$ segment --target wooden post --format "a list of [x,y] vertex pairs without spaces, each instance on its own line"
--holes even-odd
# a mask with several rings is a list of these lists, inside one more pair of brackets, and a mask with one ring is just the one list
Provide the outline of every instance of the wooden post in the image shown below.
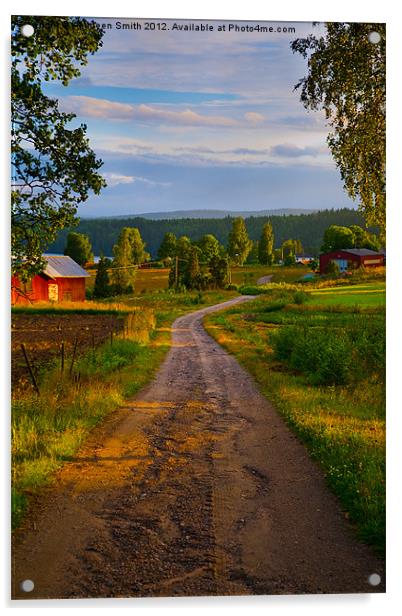
[[177,255],[176,254],[175,263],[175,285],[176,289],[178,285],[178,277],[179,259]]
[[64,340],[61,344],[61,370],[62,374],[64,372],[65,354],[65,349]]
[[35,389],[38,395],[40,395],[40,393],[39,388],[28,357],[24,343],[21,343],[21,347],[30,376]]
[[73,369],[74,362],[75,360],[76,352],[78,341],[78,336],[76,336],[74,345],[72,359],[71,361],[69,373],[70,377],[71,377]]

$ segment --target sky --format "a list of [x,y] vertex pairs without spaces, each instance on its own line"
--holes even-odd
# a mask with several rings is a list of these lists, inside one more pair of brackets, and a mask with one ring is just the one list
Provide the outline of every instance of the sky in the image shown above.
[[[89,59],[80,76],[65,87],[55,83],[47,85],[47,94],[58,97],[62,110],[74,112],[87,126],[91,146],[104,163],[101,171],[108,185],[99,196],[92,195],[78,210],[81,217],[108,216],[195,209],[219,209],[236,211],[288,208],[322,208],[355,207],[344,191],[341,180],[326,143],[328,129],[323,112],[306,111],[293,87],[307,72],[307,61],[290,50],[290,41],[313,32],[323,33],[323,26],[313,27],[310,23],[258,22],[261,27],[271,27],[272,32],[250,31],[257,22],[157,20],[146,30],[146,19],[96,19],[105,26],[102,48]],[[185,31],[182,26],[211,25],[213,30]],[[128,29],[119,28],[119,24],[132,26]],[[286,28],[294,28],[296,32],[284,32]]]

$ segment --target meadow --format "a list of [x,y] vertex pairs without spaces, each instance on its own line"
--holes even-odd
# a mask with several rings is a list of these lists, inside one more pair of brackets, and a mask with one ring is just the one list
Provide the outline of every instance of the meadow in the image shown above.
[[[253,301],[222,313],[209,315],[205,320],[207,331],[242,363],[254,377],[264,395],[272,402],[288,424],[306,446],[312,456],[322,468],[329,486],[339,498],[345,514],[363,540],[373,545],[381,554],[385,551],[385,311],[381,295],[383,287],[375,282],[358,289],[353,286],[345,286],[323,292],[324,300],[312,290],[311,295],[290,285],[271,285],[270,290]],[[376,303],[366,301],[366,296],[376,297]]]

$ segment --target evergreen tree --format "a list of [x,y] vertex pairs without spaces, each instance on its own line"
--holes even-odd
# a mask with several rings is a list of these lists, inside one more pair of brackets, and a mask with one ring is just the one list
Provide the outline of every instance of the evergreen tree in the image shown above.
[[97,270],[94,287],[93,298],[104,298],[109,296],[111,292],[110,285],[108,270],[111,265],[111,261],[102,255],[101,256],[97,266]]
[[198,250],[193,246],[190,252],[188,261],[183,269],[183,273],[182,280],[187,289],[193,289],[201,287],[201,272],[198,255]]
[[176,254],[177,246],[177,239],[175,235],[171,232],[166,232],[164,236],[161,244],[158,250],[157,255],[159,259],[173,258]]
[[70,256],[75,262],[82,266],[89,262],[93,262],[94,257],[90,241],[87,235],[75,232],[70,232],[67,236],[67,242],[64,251],[64,255]]
[[273,261],[273,256],[274,238],[272,228],[272,226],[269,222],[264,225],[258,248],[258,259],[261,264],[266,265],[272,265]]
[[229,234],[228,250],[227,250],[230,257],[235,264],[242,265],[246,259],[252,248],[252,244],[248,236],[248,235],[244,220],[241,216],[233,220],[232,228]]

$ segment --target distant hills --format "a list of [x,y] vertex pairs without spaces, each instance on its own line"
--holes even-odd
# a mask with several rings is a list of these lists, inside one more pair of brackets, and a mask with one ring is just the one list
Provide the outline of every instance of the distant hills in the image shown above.
[[[114,216],[109,216],[105,217],[97,216],[96,219],[104,218],[105,219],[119,219],[140,218],[150,220],[196,219],[219,219],[229,217],[261,217],[280,216],[306,214],[317,212],[317,209],[289,208],[282,208],[278,209],[272,209],[252,211],[240,211],[218,210],[201,209],[187,210],[181,210],[166,212],[155,212],[135,214],[129,215],[129,214]],[[82,217],[81,220],[89,220],[94,219]]]

